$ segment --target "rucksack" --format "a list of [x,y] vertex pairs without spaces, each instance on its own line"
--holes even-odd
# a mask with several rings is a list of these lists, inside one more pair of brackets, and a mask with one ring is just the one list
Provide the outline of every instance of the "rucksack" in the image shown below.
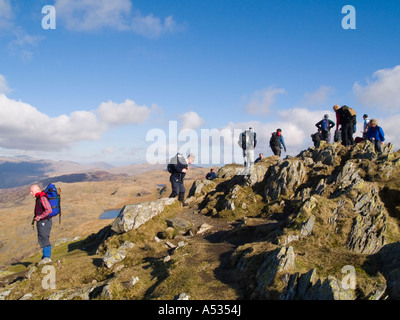
[[175,167],[177,164],[179,160],[178,161],[178,157],[183,157],[182,154],[178,153],[173,157],[171,158],[169,164],[167,166],[167,171],[170,173],[174,173],[176,172]]
[[342,122],[347,123],[357,124],[356,123],[356,112],[351,108],[345,105],[341,108],[343,109],[343,113],[342,115],[343,117]]
[[274,132],[271,137],[270,140],[270,147],[279,147],[280,145],[280,136],[278,136],[276,132]]
[[52,211],[49,216],[49,217],[53,217],[59,215],[59,220],[61,223],[61,189],[56,187],[54,184],[50,183],[45,189],[44,191],[52,209]]
[[323,131],[329,131],[329,120],[327,119],[323,119],[322,122],[321,127]]

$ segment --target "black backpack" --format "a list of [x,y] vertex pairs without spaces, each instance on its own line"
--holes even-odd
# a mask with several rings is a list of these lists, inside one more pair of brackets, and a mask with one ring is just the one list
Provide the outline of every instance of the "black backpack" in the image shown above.
[[278,133],[274,132],[271,137],[270,140],[270,147],[275,148],[280,146],[280,137],[276,134]]
[[176,154],[178,155],[176,155],[170,159],[170,161],[168,165],[167,166],[167,171],[170,173],[174,173],[176,172],[175,168],[179,160],[178,161],[178,157],[182,157],[183,156],[179,153]]

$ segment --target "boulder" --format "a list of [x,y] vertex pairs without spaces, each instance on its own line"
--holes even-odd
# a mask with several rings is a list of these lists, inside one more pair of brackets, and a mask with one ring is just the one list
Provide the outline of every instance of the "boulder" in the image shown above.
[[114,232],[119,233],[124,233],[134,229],[136,229],[146,222],[162,212],[166,206],[171,205],[178,200],[175,198],[163,198],[155,201],[136,204],[125,205],[117,217],[113,222],[111,228]]

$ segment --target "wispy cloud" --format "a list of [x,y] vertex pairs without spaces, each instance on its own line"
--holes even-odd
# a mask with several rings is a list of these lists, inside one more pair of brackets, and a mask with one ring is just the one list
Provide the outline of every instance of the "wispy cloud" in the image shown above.
[[9,93],[11,90],[8,85],[7,81],[4,76],[0,74],[0,95],[1,93],[5,94]]
[[258,91],[254,92],[251,97],[245,108],[245,111],[250,114],[263,116],[268,114],[272,105],[275,103],[278,95],[286,94],[286,90],[281,88],[268,87],[268,88]]
[[319,106],[317,107],[324,105],[328,100],[329,96],[335,92],[334,88],[330,86],[325,86],[323,85],[318,88],[315,92],[308,92],[304,94],[303,103],[304,105],[313,106]]
[[20,58],[25,62],[29,62],[32,60],[34,53],[34,48],[38,46],[38,44],[45,38],[42,36],[37,36],[28,34],[23,28],[17,26],[13,28],[12,33],[14,34],[15,38],[8,43],[8,48],[11,54]]
[[57,17],[61,19],[69,30],[78,31],[93,31],[107,28],[122,31],[129,31],[142,36],[150,38],[156,38],[165,34],[183,31],[186,29],[186,25],[177,23],[171,15],[163,19],[152,14],[144,15],[138,10],[133,10],[131,0],[116,0],[112,1],[106,0],[56,0],[55,5],[57,12]]
[[11,5],[10,0],[0,0],[0,31],[5,29],[9,29],[10,25],[11,27],[13,17]]
[[367,84],[363,85],[358,82],[355,83],[353,87],[353,91],[357,97],[360,103],[361,103],[367,107],[380,108],[390,111],[398,111],[400,108],[400,65],[390,69],[384,69],[376,71],[373,75],[371,80],[367,80]]

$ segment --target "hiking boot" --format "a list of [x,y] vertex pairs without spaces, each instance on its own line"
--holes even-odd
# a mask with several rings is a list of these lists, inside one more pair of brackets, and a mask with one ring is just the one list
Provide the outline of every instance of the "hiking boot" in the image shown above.
[[46,257],[42,259],[38,264],[38,265],[42,265],[47,264],[52,262],[50,258]]

